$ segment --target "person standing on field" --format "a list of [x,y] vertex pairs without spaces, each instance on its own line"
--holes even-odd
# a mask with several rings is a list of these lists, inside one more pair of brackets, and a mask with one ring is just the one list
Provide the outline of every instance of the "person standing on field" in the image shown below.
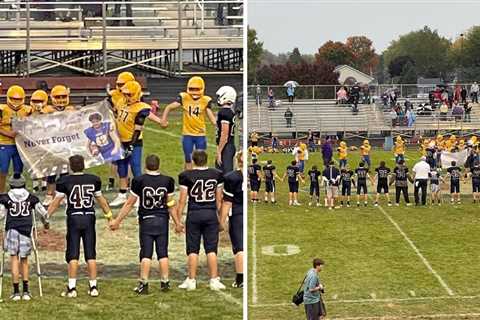
[[306,320],[318,320],[323,319],[326,315],[326,309],[324,304],[322,298],[321,294],[324,293],[324,287],[321,283],[318,274],[322,269],[324,264],[324,261],[316,257],[313,261],[313,268],[308,271],[305,277],[304,284],[304,304],[306,316]]

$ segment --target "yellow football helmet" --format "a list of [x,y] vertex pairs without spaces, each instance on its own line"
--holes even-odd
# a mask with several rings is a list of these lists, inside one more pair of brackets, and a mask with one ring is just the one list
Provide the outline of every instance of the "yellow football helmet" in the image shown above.
[[66,87],[63,85],[57,85],[52,88],[52,89],[50,94],[52,103],[54,107],[63,109],[69,105],[69,98],[70,90]]
[[441,140],[439,141],[443,140],[443,135],[439,134],[438,136],[437,134],[437,140]]
[[396,137],[396,141],[399,142],[403,141],[402,140],[402,138],[400,135]]
[[369,145],[369,140],[365,139],[363,142],[364,145]]
[[130,72],[123,72],[119,74],[116,81],[116,86],[117,90],[121,90],[121,89],[127,82],[131,81],[135,81],[135,79],[134,75]]
[[204,95],[205,89],[205,84],[204,79],[198,76],[193,76],[195,77],[190,78],[187,84],[187,93],[191,95],[194,99],[198,99],[202,97]]
[[24,104],[25,100],[25,93],[24,89],[20,86],[16,85],[10,86],[7,92],[7,104],[15,109],[16,109],[20,107]]
[[452,141],[456,140],[456,136],[452,134],[450,137],[451,142]]
[[33,110],[39,111],[48,104],[48,94],[43,90],[36,90],[32,95],[30,99],[30,105],[35,109]]
[[139,102],[142,95],[142,88],[140,84],[136,81],[128,81],[121,89],[122,94],[126,97],[127,101],[127,104],[131,104]]
[[342,147],[346,147],[346,142],[342,141],[341,143],[340,141],[340,146]]

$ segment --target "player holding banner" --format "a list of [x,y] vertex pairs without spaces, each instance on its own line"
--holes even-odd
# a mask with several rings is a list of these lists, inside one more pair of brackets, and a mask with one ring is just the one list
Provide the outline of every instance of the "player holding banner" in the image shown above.
[[102,209],[106,218],[111,219],[112,213],[101,191],[101,181],[99,177],[89,174],[83,172],[85,167],[84,158],[79,155],[75,155],[69,158],[69,163],[71,174],[60,177],[56,186],[56,195],[48,209],[48,216],[53,215],[64,198],[67,200],[66,216],[67,231],[66,238],[66,250],[65,257],[68,264],[68,286],[61,296],[72,298],[77,297],[76,282],[80,252],[80,243],[82,240],[84,254],[89,276],[89,289],[88,294],[92,297],[97,297],[99,293],[97,285],[96,248],[96,233],[95,226],[96,222],[95,211],[95,204],[94,200],[96,200]]

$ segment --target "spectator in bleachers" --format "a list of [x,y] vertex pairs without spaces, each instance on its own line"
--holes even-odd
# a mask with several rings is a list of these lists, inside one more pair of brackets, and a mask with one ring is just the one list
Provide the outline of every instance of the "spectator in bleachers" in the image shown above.
[[448,105],[446,101],[442,101],[442,103],[439,109],[440,113],[440,120],[442,121],[446,121],[447,119],[448,109],[449,111]]
[[460,94],[461,98],[461,103],[464,104],[466,103],[467,95],[467,91],[465,87],[463,86],[462,86]]
[[338,90],[336,94],[337,94],[337,103],[340,104],[346,104],[348,100],[348,96],[347,91],[344,86],[341,86],[339,90]]
[[[126,17],[133,17],[131,2],[131,0],[123,0],[123,2],[125,2],[126,13]],[[119,2],[114,5],[114,12],[113,16],[116,17],[121,17],[121,11],[122,1],[118,0],[117,1]],[[115,20],[110,24],[113,26],[119,26],[120,24],[120,20]],[[127,26],[135,26],[135,25],[132,20],[127,20],[126,23]]]
[[462,101],[461,100],[461,86],[458,84],[456,84],[454,90],[454,94],[453,101],[456,102]]
[[454,106],[452,110],[452,114],[454,117],[456,121],[460,121],[463,119],[464,109],[458,102],[455,102]]
[[321,149],[324,166],[326,166],[331,162],[333,154],[333,150],[331,141],[329,137],[327,137],[323,142],[321,146]]
[[272,135],[272,138],[271,147],[273,151],[274,152],[278,152],[279,147],[279,143],[278,138],[276,135]]
[[310,128],[309,130],[307,140],[308,147],[308,151],[311,152],[315,152],[316,147],[315,142],[315,138],[314,134]]
[[390,112],[389,115],[391,119],[392,127],[396,126],[397,124],[398,115],[395,109],[395,108],[392,107]]
[[274,95],[273,90],[271,87],[268,87],[268,94],[267,92],[269,103],[269,108],[274,109],[275,107]]
[[478,94],[480,89],[478,84],[476,83],[478,82],[475,82],[471,85],[470,92],[473,104],[474,103],[478,103]]
[[287,128],[291,128],[292,126],[293,113],[292,112],[288,106],[287,109],[284,114],[284,117],[286,121],[286,124]]
[[[58,14],[59,19],[64,22],[72,22],[71,11],[67,10],[65,11],[59,11]],[[75,5],[71,4],[62,4],[60,5],[56,5],[56,8],[69,9],[73,9]],[[62,2],[65,0],[57,0],[57,2]]]
[[409,127],[413,127],[414,124],[416,119],[415,113],[410,109],[407,109],[406,114],[407,122],[407,126]]
[[445,89],[442,93],[441,95],[441,99],[442,103],[446,103],[448,108],[449,104],[450,106],[449,99],[450,101],[449,96],[450,96],[448,92],[449,91]]
[[396,105],[397,102],[397,98],[396,94],[395,89],[392,89],[389,94],[390,104],[392,106]]
[[259,84],[257,84],[256,89],[256,102],[257,106],[260,106],[261,104],[261,88]]
[[464,105],[464,108],[465,122],[471,122],[471,118],[472,104],[466,102]]
[[292,103],[294,102],[295,94],[295,87],[291,85],[289,85],[288,87],[287,85],[287,89],[286,91],[288,99],[289,102]]

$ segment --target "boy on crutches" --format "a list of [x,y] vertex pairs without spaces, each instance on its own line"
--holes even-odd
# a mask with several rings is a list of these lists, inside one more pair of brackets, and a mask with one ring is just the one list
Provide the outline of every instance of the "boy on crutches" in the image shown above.
[[[27,301],[31,299],[28,282],[29,276],[29,272],[28,257],[31,253],[33,247],[37,256],[36,247],[32,238],[32,228],[35,228],[34,224],[35,220],[34,213],[40,214],[45,228],[48,229],[49,225],[47,217],[47,212],[37,197],[29,193],[25,188],[25,178],[21,177],[13,177],[9,180],[10,190],[7,194],[0,195],[0,219],[6,217],[3,241],[3,248],[0,284],[0,295],[3,280],[4,260],[6,251],[10,256],[11,269],[13,286],[13,293],[10,298],[14,301],[25,300]],[[20,273],[22,276],[22,294],[20,294],[19,283]],[[37,271],[39,270],[38,259],[37,260]]]

